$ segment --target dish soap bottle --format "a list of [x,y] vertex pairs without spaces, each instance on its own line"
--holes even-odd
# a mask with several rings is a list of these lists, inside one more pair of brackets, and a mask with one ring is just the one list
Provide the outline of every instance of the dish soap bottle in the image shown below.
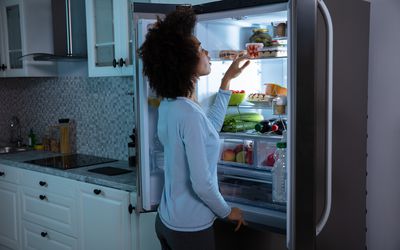
[[28,145],[31,149],[32,148],[36,145],[36,136],[33,132],[33,130],[31,127],[28,137]]

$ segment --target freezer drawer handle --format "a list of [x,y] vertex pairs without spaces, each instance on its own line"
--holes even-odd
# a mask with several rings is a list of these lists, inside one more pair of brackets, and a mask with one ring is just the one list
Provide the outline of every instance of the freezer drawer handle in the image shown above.
[[47,183],[44,181],[39,181],[39,185],[43,187],[43,186],[47,186]]
[[322,15],[325,20],[325,23],[327,31],[327,46],[328,50],[327,57],[327,95],[328,99],[327,122],[327,148],[326,171],[326,186],[325,205],[323,213],[320,220],[317,224],[316,229],[316,236],[320,233],[324,227],[329,217],[331,209],[332,193],[332,113],[333,107],[332,103],[333,77],[333,31],[332,19],[328,9],[323,0],[318,0],[318,6],[321,11]]
[[41,236],[44,237],[45,237],[49,234],[46,232],[41,232]]
[[44,195],[39,195],[39,199],[41,200],[45,200],[46,199],[47,201],[47,197]]

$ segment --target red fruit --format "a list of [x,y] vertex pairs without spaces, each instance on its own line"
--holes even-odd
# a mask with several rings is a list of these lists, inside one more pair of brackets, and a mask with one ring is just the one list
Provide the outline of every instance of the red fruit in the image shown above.
[[269,166],[273,166],[275,162],[274,155],[274,153],[272,153],[268,155],[266,161],[266,165]]
[[245,90],[241,90],[240,93],[245,93]]
[[245,146],[243,144],[240,144],[236,145],[233,151],[234,151],[236,155],[238,153],[245,150]]
[[248,149],[250,150],[246,151],[245,160],[246,163],[251,165],[252,163],[253,165],[253,151],[252,149]]

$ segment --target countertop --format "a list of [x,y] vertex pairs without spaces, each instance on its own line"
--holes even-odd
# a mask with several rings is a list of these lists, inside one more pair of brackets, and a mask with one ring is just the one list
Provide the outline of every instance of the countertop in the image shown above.
[[111,176],[89,172],[87,171],[90,169],[96,168],[104,166],[108,166],[133,170],[135,168],[128,168],[128,161],[119,161],[94,165],[90,166],[66,170],[62,170],[54,168],[39,166],[23,162],[25,161],[61,155],[59,154],[50,152],[30,150],[30,151],[6,154],[0,154],[0,164],[43,173],[62,177],[75,180],[99,185],[126,191],[131,192],[136,192],[136,176],[135,171],[128,173],[119,175]]

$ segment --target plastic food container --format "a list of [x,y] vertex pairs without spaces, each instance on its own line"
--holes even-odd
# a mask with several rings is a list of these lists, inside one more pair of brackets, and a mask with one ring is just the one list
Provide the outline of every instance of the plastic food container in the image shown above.
[[249,58],[258,58],[260,50],[264,47],[264,44],[262,43],[246,43],[246,47],[247,53]]
[[246,96],[246,93],[232,93],[230,98],[229,103],[228,105],[230,106],[234,106],[238,105],[243,102]]

